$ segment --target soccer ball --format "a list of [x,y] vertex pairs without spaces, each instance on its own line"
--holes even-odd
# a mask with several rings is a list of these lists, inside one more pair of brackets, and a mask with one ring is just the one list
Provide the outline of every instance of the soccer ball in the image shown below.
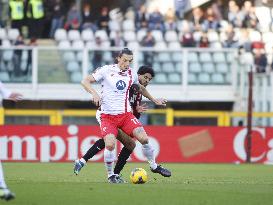
[[130,177],[130,179],[133,184],[144,184],[146,181],[147,183],[148,177],[147,173],[144,169],[140,168],[136,168],[131,172]]

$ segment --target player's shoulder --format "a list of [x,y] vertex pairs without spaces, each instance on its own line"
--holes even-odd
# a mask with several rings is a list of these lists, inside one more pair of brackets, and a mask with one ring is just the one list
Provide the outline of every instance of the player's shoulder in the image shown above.
[[93,71],[93,73],[100,72],[109,72],[109,70],[113,69],[115,67],[113,63],[113,65],[111,64],[109,65],[105,65],[97,68],[97,69]]
[[105,65],[102,67],[101,68],[114,69],[116,68],[116,64],[108,64],[106,65]]
[[138,94],[140,92],[140,88],[139,84],[135,84],[135,83],[131,85],[130,89],[130,93],[133,94]]

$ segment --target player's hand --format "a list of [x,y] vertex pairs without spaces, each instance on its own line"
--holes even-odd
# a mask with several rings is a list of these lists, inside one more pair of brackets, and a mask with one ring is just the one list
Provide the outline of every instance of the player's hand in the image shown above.
[[138,113],[142,113],[147,111],[148,109],[148,107],[146,103],[144,103],[141,105],[140,106],[138,101],[137,103],[136,110]]
[[100,105],[101,107],[101,99],[99,95],[95,94],[94,93],[92,101],[95,105],[99,107]]
[[162,106],[166,106],[167,100],[165,99],[160,99],[162,98],[158,99],[155,99],[154,103],[157,105]]
[[19,93],[13,93],[15,92],[11,93],[8,99],[13,101],[16,102],[20,100],[22,100],[23,96],[23,95]]

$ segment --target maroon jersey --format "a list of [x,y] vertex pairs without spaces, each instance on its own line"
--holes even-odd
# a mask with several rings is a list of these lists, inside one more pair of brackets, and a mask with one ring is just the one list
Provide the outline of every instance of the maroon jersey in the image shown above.
[[140,105],[142,99],[142,95],[139,91],[139,86],[135,84],[134,84],[130,87],[129,94],[129,99],[131,107],[132,107],[134,116],[138,119],[139,119],[141,114],[137,112],[136,108],[138,103]]

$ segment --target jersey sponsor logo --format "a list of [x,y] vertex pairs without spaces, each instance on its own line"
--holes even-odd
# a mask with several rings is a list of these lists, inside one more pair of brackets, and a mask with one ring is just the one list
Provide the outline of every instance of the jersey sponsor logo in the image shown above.
[[126,84],[123,80],[119,80],[116,84],[117,89],[120,90],[120,91],[125,89],[126,88]]

